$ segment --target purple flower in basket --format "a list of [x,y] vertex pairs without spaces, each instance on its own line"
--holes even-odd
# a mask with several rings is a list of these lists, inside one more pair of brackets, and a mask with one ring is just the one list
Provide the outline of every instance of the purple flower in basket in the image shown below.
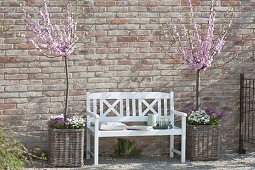
[[227,114],[223,111],[217,111],[210,107],[206,107],[208,108],[203,108],[206,112],[208,115],[213,116],[214,116],[218,119],[222,119],[226,118]]
[[[227,115],[224,111],[216,111],[214,108],[210,107],[205,107],[201,109],[201,113],[202,112],[204,111],[209,117],[210,115],[210,122],[209,124],[213,125],[217,125],[221,122],[220,121],[225,119]],[[189,117],[193,115],[190,114],[194,112],[192,111],[195,111],[195,105],[193,104],[189,104],[185,107],[184,112],[188,113],[189,116],[188,116],[188,123],[195,124],[193,123],[198,124],[200,124],[200,122],[196,122],[192,121],[194,122],[189,121],[190,118]]]
[[212,115],[216,112],[215,111],[213,108],[209,107],[205,108],[203,108],[208,115]]
[[62,117],[58,117],[54,118],[51,118],[48,123],[64,123],[64,118]]
[[63,116],[61,115],[62,116],[58,116],[50,118],[49,122],[48,120],[48,125],[53,128],[60,129],[66,128],[65,127],[65,121]]
[[222,112],[217,112],[216,115],[217,118],[221,119],[225,119],[227,116],[227,114],[225,112],[221,111]]

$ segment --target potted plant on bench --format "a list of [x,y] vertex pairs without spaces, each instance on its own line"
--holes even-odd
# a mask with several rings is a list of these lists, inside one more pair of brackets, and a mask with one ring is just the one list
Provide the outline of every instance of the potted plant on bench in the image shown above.
[[78,40],[76,34],[77,22],[73,18],[68,10],[66,16],[66,21],[65,25],[57,25],[52,23],[47,8],[47,4],[44,0],[44,6],[39,10],[38,15],[42,18],[41,22],[35,20],[28,14],[25,20],[26,24],[31,30],[34,34],[34,38],[30,39],[35,48],[39,50],[43,55],[52,58],[59,57],[63,59],[65,64],[66,87],[65,96],[65,108],[63,116],[59,116],[51,118],[48,123],[49,135],[49,159],[51,164],[55,166],[82,166],[83,164],[84,133],[84,129],[85,123],[82,117],[74,116],[67,116],[68,108],[69,81],[68,70],[68,58],[70,57],[74,50],[75,45]]

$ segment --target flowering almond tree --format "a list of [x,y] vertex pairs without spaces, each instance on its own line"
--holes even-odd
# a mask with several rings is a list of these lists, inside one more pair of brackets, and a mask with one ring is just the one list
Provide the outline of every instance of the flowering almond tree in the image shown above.
[[67,9],[67,16],[65,25],[63,26],[52,24],[47,7],[47,2],[44,0],[44,6],[39,9],[38,14],[42,19],[42,24],[38,21],[34,20],[29,14],[25,20],[26,24],[35,34],[34,38],[30,40],[35,47],[37,49],[44,55],[48,57],[61,57],[65,62],[66,85],[65,103],[64,120],[66,121],[67,114],[68,110],[68,100],[69,88],[68,65],[68,59],[73,52],[75,44],[78,40],[76,34],[76,30],[77,22],[73,18]]
[[194,18],[193,7],[191,3],[191,0],[187,0],[189,7],[190,12],[189,16],[190,18],[189,22],[190,22],[188,26],[182,23],[180,23],[178,28],[175,26],[173,30],[174,36],[177,43],[177,52],[182,59],[190,66],[196,70],[196,109],[199,110],[200,108],[200,72],[206,69],[211,66],[213,61],[214,57],[220,53],[224,45],[228,30],[231,26],[232,20],[230,20],[227,26],[223,31],[223,33],[216,38],[214,34],[215,28],[215,19],[216,13],[214,9],[217,0],[212,0],[212,3],[209,16],[207,25],[205,30],[200,30],[199,32],[198,26]]

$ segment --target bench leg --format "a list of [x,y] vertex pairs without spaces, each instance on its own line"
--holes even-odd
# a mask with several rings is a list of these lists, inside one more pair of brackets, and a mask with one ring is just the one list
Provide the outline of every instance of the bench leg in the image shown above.
[[99,152],[99,139],[97,135],[95,135],[94,142],[94,165],[98,165],[98,158],[99,154],[98,156]]
[[173,157],[174,155],[173,148],[174,150],[174,135],[171,135],[170,138],[170,145],[169,149],[170,147],[169,153],[170,157]]
[[90,159],[90,139],[91,135],[89,133],[87,129],[86,140],[86,159]]
[[185,162],[186,148],[186,134],[182,134],[181,139],[181,162],[184,163]]

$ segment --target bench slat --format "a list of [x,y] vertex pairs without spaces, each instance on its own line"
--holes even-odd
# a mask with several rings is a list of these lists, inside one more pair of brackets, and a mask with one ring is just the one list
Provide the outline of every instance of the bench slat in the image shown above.
[[87,97],[91,99],[122,99],[120,98],[124,99],[128,98],[132,99],[133,98],[137,99],[141,98],[146,99],[157,99],[170,98],[170,93],[154,92],[103,92],[101,93],[90,93]]
[[169,134],[174,135],[180,135],[182,134],[182,130],[180,129],[171,129],[157,130],[153,129],[155,130],[143,130],[145,131],[139,130],[131,130],[113,131],[99,131],[99,137],[112,137],[129,136],[162,136],[166,135],[169,136]]
[[[148,118],[148,116],[126,116],[120,117],[113,116],[109,117],[105,117],[101,118],[100,116],[100,122],[147,122]],[[165,118],[170,119],[170,116],[161,116],[158,118]]]
[[[174,128],[172,129],[166,129],[158,130],[160,129],[146,130],[126,130],[108,131],[101,131],[103,130],[98,131],[99,133],[99,137],[111,137],[128,136],[165,136],[165,135],[169,136],[169,134],[174,135],[180,135],[182,133],[182,129],[178,128]],[[90,127],[89,130],[92,135],[95,130],[94,127]]]
[[132,102],[132,116],[136,116],[136,101],[133,97]]
[[130,112],[129,99],[126,99],[126,116],[130,116]]
[[119,100],[120,106],[120,116],[123,117],[124,108],[123,105],[123,99],[121,99]]
[[95,98],[93,101],[93,112],[96,113],[97,113],[97,100]]
[[100,99],[100,117],[103,116],[104,112],[103,111],[103,99]]
[[161,99],[158,99],[158,114],[161,115]]
[[164,99],[164,116],[168,115],[167,114],[167,99]]
[[138,115],[140,116],[144,115],[142,113],[142,99],[140,97],[138,100]]

